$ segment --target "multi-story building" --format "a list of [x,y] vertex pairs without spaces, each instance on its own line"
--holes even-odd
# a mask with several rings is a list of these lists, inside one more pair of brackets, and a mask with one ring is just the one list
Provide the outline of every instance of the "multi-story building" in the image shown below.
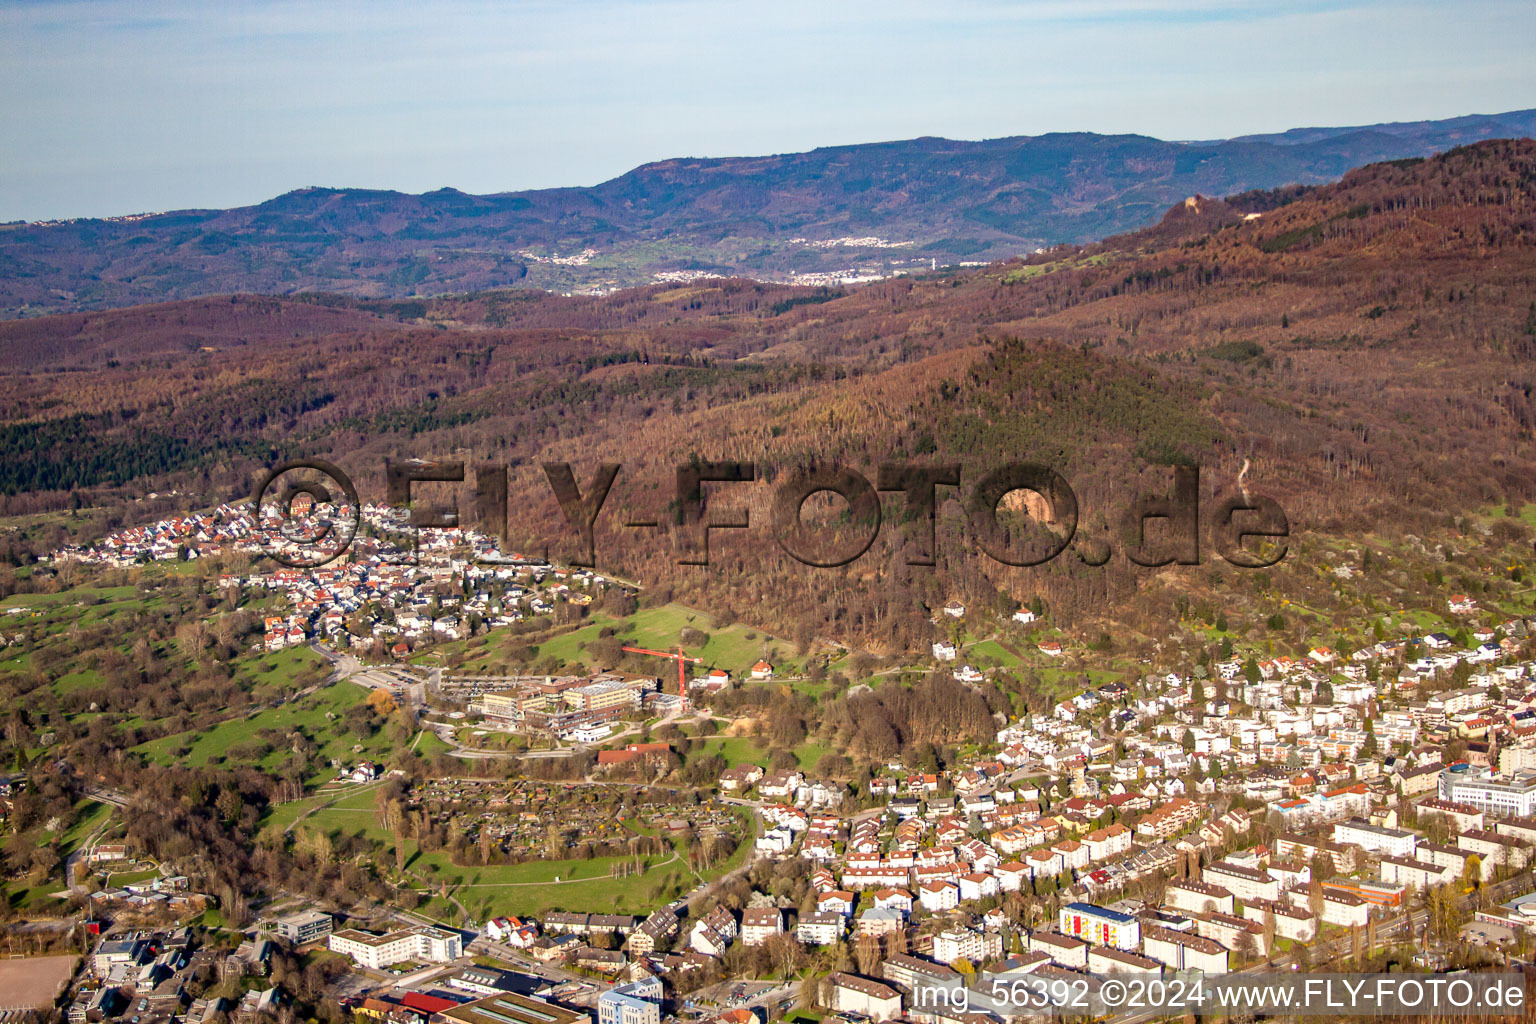
[[1198,821],[1201,816],[1201,805],[1188,798],[1176,797],[1141,818],[1136,827],[1136,833],[1147,838],[1160,839],[1168,839]]
[[1203,879],[1206,883],[1219,886],[1240,900],[1259,899],[1278,900],[1280,893],[1280,882],[1265,870],[1223,860],[1210,865],[1203,872]]
[[661,981],[654,976],[647,976],[601,993],[597,1000],[598,1024],[660,1024],[663,989]]
[[951,963],[963,958],[977,965],[1002,955],[1001,934],[978,932],[967,928],[941,932],[933,938],[933,958],[943,963]]
[[1444,800],[1472,806],[1494,817],[1529,817],[1536,809],[1536,771],[1523,771],[1507,776],[1485,773],[1476,774],[1448,770],[1440,773],[1438,782],[1439,796]]
[[1440,818],[1449,822],[1454,830],[1459,831],[1481,829],[1485,826],[1484,811],[1469,805],[1454,803],[1436,798],[1427,798],[1417,802],[1417,813],[1420,820],[1425,821]]
[[934,913],[955,909],[959,903],[959,887],[953,881],[937,880],[923,883],[919,888],[919,899],[924,908]]
[[1206,973],[1225,974],[1228,968],[1228,950],[1216,940],[1156,926],[1143,930],[1143,953],[1175,970],[1199,970]]
[[278,919],[272,925],[273,932],[296,946],[307,944],[330,934],[333,929],[333,919],[329,914],[314,910],[298,912]]
[[831,1008],[836,1012],[858,1014],[877,1022],[900,1016],[902,1012],[902,1000],[899,992],[887,985],[865,978],[843,973],[834,973],[828,978],[831,989]]
[[1230,914],[1234,912],[1234,898],[1232,892],[1221,886],[1191,880],[1169,881],[1165,889],[1164,903],[1167,907],[1188,912],[1199,912],[1218,911]]
[[960,979],[958,973],[948,966],[906,954],[891,954],[884,962],[881,969],[884,980],[910,991],[921,985],[948,987]]
[[1194,916],[1196,935],[1217,941],[1227,948],[1245,951],[1249,949],[1261,956],[1268,956],[1269,948],[1265,941],[1265,930],[1260,923],[1220,912],[1213,912]]
[[669,907],[662,907],[650,915],[630,936],[628,941],[631,953],[644,954],[652,952],[676,935],[679,929],[679,922],[674,911]]
[[1414,832],[1371,824],[1358,818],[1334,824],[1333,842],[1356,845],[1370,852],[1388,856],[1412,858],[1419,838]]
[[1082,841],[1088,848],[1090,860],[1096,862],[1105,860],[1128,851],[1132,844],[1132,831],[1124,825],[1116,823],[1091,832],[1083,837]]
[[405,961],[446,962],[462,956],[462,942],[459,934],[432,927],[422,926],[381,935],[350,929],[330,933],[327,948],[348,956],[361,966],[377,970]]
[[800,943],[808,945],[830,945],[837,942],[843,937],[847,920],[843,915],[829,910],[800,915],[796,928],[796,938]]
[[1450,868],[1437,865],[1426,859],[1413,859],[1385,856],[1380,859],[1380,877],[1384,882],[1422,889],[1428,888],[1459,879],[1459,874],[1453,873]]
[[1310,912],[1292,905],[1261,900],[1254,900],[1244,903],[1242,917],[1263,927],[1267,921],[1273,921],[1276,937],[1292,941],[1311,942],[1317,935],[1317,921]]
[[1042,952],[1051,957],[1054,962],[1068,968],[1086,968],[1089,945],[1082,940],[1066,935],[1048,932],[1034,932],[1029,935],[1028,951],[1033,953]]
[[1112,947],[1094,946],[1088,953],[1088,967],[1091,972],[1101,974],[1129,973],[1134,974],[1160,974],[1163,968],[1162,964],[1155,960],[1125,950]]
[[1059,916],[1059,928],[1061,932],[1095,945],[1108,946],[1124,950],[1134,950],[1140,942],[1140,930],[1138,920],[1130,915],[1088,903],[1074,902],[1061,908]]
[[783,933],[783,919],[780,910],[774,907],[747,908],[743,913],[741,925],[741,940],[744,945],[751,946],[761,945],[773,937]]
[[471,711],[478,711],[488,723],[514,725],[521,724],[523,720],[523,704],[526,696],[520,691],[499,691],[483,694],[470,704]]
[[1456,841],[1459,848],[1476,853],[1484,863],[1523,869],[1530,860],[1530,846],[1510,836],[1486,830],[1469,830],[1459,834]]
[[640,706],[641,692],[623,680],[615,678],[606,678],[566,690],[562,695],[564,702],[573,710],[586,713],[595,719],[610,718]]

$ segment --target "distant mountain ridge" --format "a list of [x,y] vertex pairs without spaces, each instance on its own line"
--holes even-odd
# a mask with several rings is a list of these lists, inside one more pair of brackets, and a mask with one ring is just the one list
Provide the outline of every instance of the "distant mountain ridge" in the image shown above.
[[1193,193],[1220,196],[1290,184],[1322,184],[1361,164],[1429,154],[1484,139],[1536,135],[1536,109],[1442,120],[1292,131],[1203,142],[1170,142],[1142,136],[1065,133],[970,142],[929,137],[759,157],[673,159],[647,164],[591,188],[561,188],[478,196],[447,188],[419,195],[367,189],[306,188],[249,207],[0,227],[0,316],[10,318],[231,292],[290,293],[327,290],[368,298],[405,298],[507,287],[606,289],[712,273],[819,284],[921,271],[933,265],[992,260],[1063,242],[1082,242],[1149,225],[1171,204]]

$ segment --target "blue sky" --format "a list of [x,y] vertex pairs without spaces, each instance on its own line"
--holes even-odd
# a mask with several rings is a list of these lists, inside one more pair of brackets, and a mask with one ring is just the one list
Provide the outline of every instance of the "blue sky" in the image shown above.
[[1434,118],[1536,106],[1536,23],[1529,0],[1431,0],[1422,3],[1111,0],[736,3],[725,0],[509,2],[404,2],[6,0],[0,7],[0,221],[249,204],[306,184],[421,190],[448,185],[475,192],[597,183],[641,163],[666,157],[747,155],[928,135],[975,139],[1066,130],[1136,132],[1166,138],[1213,138],[1301,126]]

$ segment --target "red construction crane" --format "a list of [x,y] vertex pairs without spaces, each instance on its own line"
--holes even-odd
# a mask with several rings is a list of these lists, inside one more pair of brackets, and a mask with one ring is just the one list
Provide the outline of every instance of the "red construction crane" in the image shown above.
[[702,659],[689,657],[685,655],[681,646],[677,647],[674,651],[660,651],[636,647],[625,646],[621,649],[626,652],[661,657],[676,661],[678,666],[679,695],[682,700],[684,711],[688,706],[685,664],[700,664]]

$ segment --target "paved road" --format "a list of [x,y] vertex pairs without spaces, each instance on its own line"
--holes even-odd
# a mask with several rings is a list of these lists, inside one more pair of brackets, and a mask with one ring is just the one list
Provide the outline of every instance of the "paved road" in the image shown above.
[[600,991],[610,986],[596,982],[593,978],[567,970],[562,967],[537,960],[521,950],[483,938],[476,938],[468,947],[469,951],[489,954],[513,963],[521,971],[541,978],[555,985],[577,982],[596,984]]

